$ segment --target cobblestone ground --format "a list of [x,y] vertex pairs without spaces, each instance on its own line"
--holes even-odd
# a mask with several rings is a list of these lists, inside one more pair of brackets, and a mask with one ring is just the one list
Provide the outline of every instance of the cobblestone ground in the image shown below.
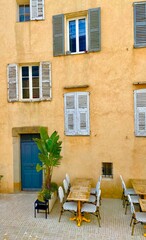
[[144,231],[144,226],[140,224],[135,225],[135,229],[134,236],[131,236],[131,228],[129,225],[131,217],[130,208],[125,216],[124,211],[121,199],[102,199],[102,204],[100,208],[101,216],[101,227],[99,228],[96,217],[90,214],[91,223],[82,222],[81,228],[77,226],[75,221],[70,221],[71,214],[69,212],[65,212],[62,216],[60,224],[58,221],[60,210],[60,206],[59,201],[56,202],[52,212],[48,215],[48,219],[45,219],[45,214],[41,213],[37,214],[37,218],[34,218],[33,204],[36,198],[37,194],[35,193],[25,193],[9,194],[0,194],[0,240],[28,240],[26,239],[35,240],[33,239],[42,240],[93,240],[97,239],[102,240],[139,240],[146,239],[143,235]]

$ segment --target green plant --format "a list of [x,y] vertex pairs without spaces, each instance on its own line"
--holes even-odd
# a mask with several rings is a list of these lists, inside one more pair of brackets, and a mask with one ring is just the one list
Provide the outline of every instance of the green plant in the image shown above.
[[38,163],[36,167],[37,172],[42,171],[44,172],[44,181],[42,189],[39,193],[38,195],[39,199],[45,198],[44,199],[48,198],[49,199],[51,195],[51,192],[55,191],[57,187],[56,184],[51,182],[52,178],[53,169],[54,167],[58,167],[60,165],[62,156],[61,157],[62,141],[59,141],[60,136],[59,136],[57,132],[55,130],[51,135],[50,137],[48,134],[46,128],[42,127],[40,129],[40,139],[34,139],[34,140],[36,143],[40,152],[38,155],[39,158],[41,162],[41,164]]

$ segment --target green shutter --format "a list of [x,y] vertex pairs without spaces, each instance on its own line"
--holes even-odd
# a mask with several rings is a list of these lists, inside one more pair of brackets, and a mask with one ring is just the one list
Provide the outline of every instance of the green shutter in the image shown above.
[[44,100],[50,100],[51,96],[51,63],[49,62],[41,62],[40,65],[40,85],[41,99]]
[[44,0],[30,0],[30,19],[33,20],[40,20],[44,19]]
[[89,52],[100,51],[101,49],[101,24],[100,17],[101,19],[100,14],[100,8],[95,8],[97,9],[89,9],[88,12],[88,36],[89,48]]
[[137,47],[142,47],[146,46],[146,3],[142,2],[144,3],[134,3],[134,46]]
[[55,56],[64,55],[65,50],[64,49],[64,15],[63,14],[59,15],[53,16],[53,55]]
[[18,101],[18,66],[15,64],[9,64],[7,67],[7,71],[8,87],[8,100],[9,102]]
[[138,136],[146,136],[146,89],[142,89],[144,90],[135,90],[134,93],[134,99],[135,115],[135,135]]

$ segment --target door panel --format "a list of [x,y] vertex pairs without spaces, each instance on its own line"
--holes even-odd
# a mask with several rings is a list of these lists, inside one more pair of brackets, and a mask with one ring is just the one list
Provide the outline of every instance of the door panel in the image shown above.
[[22,185],[22,190],[37,190],[41,188],[42,186],[42,171],[38,172],[36,170],[36,164],[41,162],[40,161],[38,157],[38,155],[39,151],[36,144],[33,140],[33,138],[39,137],[39,135],[30,134],[28,135],[24,134],[26,135],[21,135],[21,167]]

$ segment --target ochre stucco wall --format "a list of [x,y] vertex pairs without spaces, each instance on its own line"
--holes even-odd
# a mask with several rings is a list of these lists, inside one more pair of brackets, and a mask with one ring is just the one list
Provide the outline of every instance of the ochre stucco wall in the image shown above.
[[[112,0],[108,1],[102,0],[76,0],[72,1],[60,0],[56,1],[50,0],[45,0],[45,21],[33,21],[20,23],[16,21],[17,10],[15,1],[9,1],[1,0],[1,7],[0,34],[1,38],[0,49],[1,54],[0,61],[1,65],[0,76],[1,81],[0,96],[0,153],[1,157],[0,162],[0,174],[4,175],[1,186],[1,192],[14,192],[14,187],[20,189],[21,183],[14,180],[16,176],[14,178],[14,161],[12,128],[30,126],[46,126],[50,134],[53,130],[57,130],[63,142],[62,155],[63,157],[61,167],[54,169],[53,180],[61,184],[66,172],[68,172],[72,180],[76,177],[92,177],[94,185],[101,172],[102,162],[112,162],[114,179],[102,179],[102,195],[105,197],[121,197],[121,186],[119,176],[121,174],[129,187],[130,185],[129,178],[146,178],[146,137],[134,137],[134,113],[133,90],[140,88],[146,88],[146,85],[135,86],[132,82],[145,81],[146,77],[146,48],[138,49],[134,49],[133,45],[134,41],[133,30],[133,1],[127,0]],[[53,57],[52,16],[59,14],[83,11],[101,6],[101,51],[99,52],[74,55],[57,57]],[[7,75],[6,68],[9,63],[35,63],[41,61],[50,61],[52,64],[52,100],[47,102],[25,103],[21,102],[7,103]],[[90,128],[91,132],[90,136],[64,136],[64,104],[63,94],[71,91],[90,91]],[[75,89],[67,90],[63,88],[72,85],[84,85],[86,84],[90,86],[86,89]]]

